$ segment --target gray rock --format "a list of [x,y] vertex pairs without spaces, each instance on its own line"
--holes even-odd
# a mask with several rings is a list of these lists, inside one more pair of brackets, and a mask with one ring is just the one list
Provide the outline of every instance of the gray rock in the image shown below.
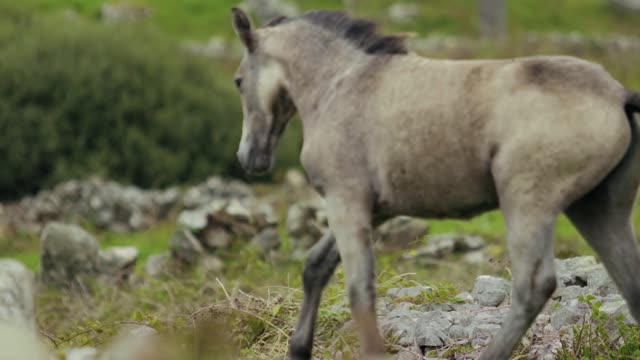
[[0,259],[0,322],[22,327],[32,331],[36,329],[35,322],[35,313],[33,300],[34,282],[34,274],[21,263],[15,260],[9,259]]
[[[462,234],[435,234],[437,235],[432,235],[427,238],[427,245],[421,247],[414,252],[405,256],[405,258],[419,260],[422,258],[430,258],[439,259],[456,252],[464,252],[477,251],[485,246],[485,241],[481,236]],[[484,259],[484,254],[481,255]]]
[[611,4],[624,10],[629,11],[640,12],[640,0],[608,0]]
[[230,51],[229,46],[225,38],[220,36],[214,36],[205,42],[191,41],[187,41],[182,44],[184,49],[192,53],[197,55],[214,59],[220,59],[226,57],[229,51]]
[[624,323],[629,325],[637,323],[630,312],[629,308],[626,302],[620,295],[607,298],[604,300],[602,305],[599,310],[603,313],[607,315],[611,319],[615,319],[617,316],[622,315]]
[[26,329],[21,326],[15,326],[10,323],[5,323],[0,321],[0,350],[0,360],[50,360],[56,358],[47,351],[32,329]]
[[386,296],[393,299],[400,298],[406,298],[404,297],[413,298],[418,298],[433,291],[433,287],[427,286],[414,286],[416,287],[402,288],[391,288],[386,292]]
[[415,346],[411,347],[412,348],[402,350],[395,355],[393,359],[396,360],[422,360],[425,358],[423,357],[421,349]]
[[119,247],[113,247],[99,252],[100,264],[99,268],[102,275],[103,274],[125,280],[128,279],[135,269],[139,253],[138,249],[133,246],[121,246]]
[[511,294],[511,285],[507,280],[496,277],[483,275],[477,278],[472,294],[474,298],[480,305],[487,306],[498,306]]
[[264,24],[275,17],[282,16],[294,16],[299,13],[299,9],[295,3],[284,0],[246,0],[241,3],[240,7],[254,14],[259,20],[259,24]]
[[169,252],[163,253],[149,256],[145,265],[144,270],[146,274],[152,277],[156,277],[163,274],[167,273],[169,269],[170,257],[171,257]]
[[187,265],[195,265],[203,253],[203,249],[201,245],[189,230],[178,230],[173,236],[170,241],[169,246],[172,257]]
[[222,260],[216,256],[212,255],[205,255],[200,261],[200,265],[206,274],[211,275],[221,274],[224,268],[224,264]]
[[83,277],[93,275],[97,273],[99,264],[99,249],[97,240],[92,236],[81,228],[77,226],[53,222],[48,224],[43,231],[41,237],[41,274],[42,280],[46,283],[62,285],[76,283],[82,280]]
[[104,22],[113,23],[136,21],[148,18],[152,15],[152,10],[148,6],[125,4],[103,4],[101,8],[101,16]]
[[455,252],[466,252],[475,251],[483,248],[486,246],[486,242],[481,236],[475,235],[462,235],[455,238]]
[[203,244],[207,249],[214,250],[225,248],[227,248],[231,245],[232,239],[231,235],[228,231],[221,227],[210,227],[205,229],[202,236],[204,241],[203,240]]
[[458,294],[457,294],[454,299],[454,302],[461,303],[465,303],[470,304],[474,302],[474,299],[472,295],[468,292],[463,292]]
[[65,350],[66,356],[66,360],[94,360],[98,359],[98,349],[91,347],[83,347],[81,348],[70,348]]
[[387,249],[404,249],[422,240],[429,230],[429,225],[425,220],[404,216],[398,216],[384,223],[377,228],[374,234],[377,246]]
[[322,236],[327,229],[328,226],[325,214],[317,205],[304,202],[300,202],[292,205],[288,210],[287,214],[286,225],[288,235],[292,243],[293,253],[293,257],[299,259],[304,257],[306,253]]
[[406,23],[410,22],[416,18],[420,13],[420,8],[417,4],[407,3],[395,3],[389,7],[388,12],[389,17],[393,22],[400,23]]
[[276,227],[270,227],[266,228],[259,233],[251,240],[251,244],[261,253],[266,255],[273,251],[277,250],[281,244],[281,239]]
[[563,301],[552,310],[550,323],[553,327],[558,330],[572,326],[581,322],[586,319],[589,315],[590,310],[588,305],[574,298],[573,300]]
[[467,253],[462,257],[462,261],[468,264],[477,265],[481,264],[485,264],[489,262],[491,258],[482,250],[478,250],[476,251],[472,251]]
[[560,286],[568,286],[575,285],[586,286],[586,272],[598,265],[594,256],[583,256],[563,260],[557,259],[555,261],[555,265],[557,277]]

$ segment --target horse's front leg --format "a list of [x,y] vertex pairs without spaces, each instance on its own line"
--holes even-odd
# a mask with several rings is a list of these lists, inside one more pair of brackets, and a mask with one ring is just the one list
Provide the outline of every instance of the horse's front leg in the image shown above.
[[362,351],[366,359],[377,357],[384,353],[383,341],[378,330],[375,307],[375,261],[372,246],[372,218],[371,199],[357,190],[334,192],[327,192],[327,210],[330,227],[336,239],[337,246],[343,263],[351,311],[359,332],[362,346]]
[[328,230],[319,242],[314,245],[307,257],[303,274],[303,283],[304,295],[297,326],[289,344],[289,358],[293,360],[306,360],[311,359],[315,323],[322,292],[324,288],[332,276],[336,268],[340,261],[340,258],[333,234]]

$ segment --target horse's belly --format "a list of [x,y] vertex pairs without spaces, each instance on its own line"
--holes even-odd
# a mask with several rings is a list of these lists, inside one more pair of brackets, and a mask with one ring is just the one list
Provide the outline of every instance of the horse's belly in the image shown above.
[[498,199],[493,180],[488,165],[485,169],[476,162],[472,164],[458,163],[450,160],[445,162],[428,161],[422,166],[414,166],[413,171],[398,165],[403,163],[396,163],[393,171],[384,172],[379,184],[376,212],[383,216],[406,215],[433,218],[468,218],[489,210],[495,209],[498,205]]

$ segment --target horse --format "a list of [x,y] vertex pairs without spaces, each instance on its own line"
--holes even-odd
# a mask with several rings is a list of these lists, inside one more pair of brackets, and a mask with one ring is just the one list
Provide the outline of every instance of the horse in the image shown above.
[[408,51],[402,35],[382,35],[374,22],[355,18],[338,11],[315,10],[295,17],[279,17],[256,29],[245,12],[234,7],[231,22],[246,51],[234,77],[243,105],[242,133],[237,156],[246,173],[264,174],[274,166],[274,150],[291,117],[298,112],[303,123],[303,142],[300,159],[310,182],[325,199],[330,229],[309,252],[302,276],[304,294],[298,322],[289,343],[289,358],[299,360],[311,358],[315,322],[323,289],[341,261],[343,265],[351,312],[359,334],[364,359],[384,357],[384,342],[377,325],[372,227],[396,214],[432,218],[468,218],[499,207],[505,219],[513,288],[512,306],[500,329],[480,355],[483,360],[507,359],[556,288],[553,247],[554,228],[557,217],[564,212],[598,255],[625,298],[635,319],[640,321],[640,283],[634,276],[640,269],[640,254],[630,219],[640,178],[640,132],[634,115],[640,112],[640,93],[626,89],[598,64],[568,56],[539,56],[497,60],[439,60],[422,57]]

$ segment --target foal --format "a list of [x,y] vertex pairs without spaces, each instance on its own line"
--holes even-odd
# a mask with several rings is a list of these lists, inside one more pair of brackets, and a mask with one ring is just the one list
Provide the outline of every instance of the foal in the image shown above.
[[373,23],[332,11],[312,11],[298,17],[276,19],[263,28],[254,29],[243,10],[233,9],[233,27],[247,50],[235,77],[243,102],[244,121],[238,157],[246,172],[263,173],[272,168],[275,148],[290,118],[298,111],[303,121],[304,144],[300,158],[311,182],[326,199],[330,230],[309,254],[303,275],[304,297],[299,322],[290,343],[291,359],[310,359],[315,321],[322,291],[341,260],[344,267],[352,314],[359,330],[364,357],[373,358],[384,354],[383,340],[378,330],[375,309],[374,259],[371,243],[372,224],[395,215],[465,218],[499,207],[506,220],[509,253],[513,264],[513,296],[511,309],[500,331],[480,357],[485,360],[507,359],[556,287],[553,248],[554,222],[564,211],[599,255],[623,294],[635,318],[640,320],[640,284],[633,275],[640,270],[640,256],[630,219],[640,178],[640,147],[633,113],[640,112],[640,94],[627,90],[598,65],[572,57],[538,57],[490,61],[456,61],[427,59],[407,52],[401,36],[379,36]]

